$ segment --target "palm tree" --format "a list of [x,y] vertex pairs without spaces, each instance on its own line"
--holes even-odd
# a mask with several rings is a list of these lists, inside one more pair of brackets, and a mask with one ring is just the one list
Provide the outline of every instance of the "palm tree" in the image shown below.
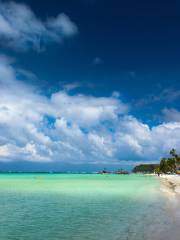
[[170,150],[170,155],[171,155],[176,159],[178,156],[178,154],[177,154],[175,149],[174,148]]
[[170,150],[170,154],[173,158],[175,160],[176,168],[178,168],[180,163],[180,154],[179,156],[174,148]]
[[169,158],[165,161],[167,161],[167,168],[168,172],[175,173],[176,171],[176,162],[174,158]]
[[167,173],[168,171],[167,165],[167,161],[166,158],[162,158],[160,162],[160,164],[159,168],[162,173]]

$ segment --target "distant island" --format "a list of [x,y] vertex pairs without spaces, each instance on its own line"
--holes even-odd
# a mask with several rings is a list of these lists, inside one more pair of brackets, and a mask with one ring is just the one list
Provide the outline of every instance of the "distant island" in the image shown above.
[[159,166],[159,164],[142,164],[135,166],[133,170],[131,171],[134,173],[145,173],[143,174],[150,173],[154,173],[155,171]]

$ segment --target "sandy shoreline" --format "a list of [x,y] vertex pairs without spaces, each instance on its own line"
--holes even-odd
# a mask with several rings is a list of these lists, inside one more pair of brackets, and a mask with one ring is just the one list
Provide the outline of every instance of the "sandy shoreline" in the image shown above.
[[180,175],[164,175],[166,174],[162,175],[161,174],[160,179],[162,184],[161,185],[161,189],[163,192],[167,192],[173,194],[175,194],[180,196]]
[[161,240],[178,240],[180,239],[179,235],[180,223],[180,213],[179,209],[180,195],[180,176],[178,175],[165,175],[165,174],[158,177],[160,180],[160,189],[162,192],[166,197],[167,201],[165,206],[164,206],[168,215],[167,216],[169,215],[169,223],[171,227],[172,228],[168,228],[168,224],[167,227],[168,231],[166,230],[163,232],[162,232],[160,237],[158,238]]

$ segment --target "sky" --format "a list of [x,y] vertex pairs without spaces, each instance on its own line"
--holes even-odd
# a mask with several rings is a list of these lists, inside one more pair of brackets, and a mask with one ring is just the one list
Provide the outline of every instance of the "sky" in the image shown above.
[[13,171],[95,171],[103,168],[116,169],[120,167],[128,169],[140,163],[157,163],[161,157],[166,156],[171,148],[180,149],[180,59],[180,1],[165,1],[154,0],[140,1],[129,0],[125,1],[89,0],[57,0],[47,1],[25,0],[23,1],[0,1],[0,170]]

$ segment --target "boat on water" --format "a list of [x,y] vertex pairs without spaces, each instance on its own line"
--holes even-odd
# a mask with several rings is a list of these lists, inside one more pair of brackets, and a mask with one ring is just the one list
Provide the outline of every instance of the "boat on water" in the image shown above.
[[105,168],[103,171],[97,172],[97,174],[119,174],[126,175],[130,173],[127,171],[125,171],[121,169],[114,172],[108,171],[107,172]]

